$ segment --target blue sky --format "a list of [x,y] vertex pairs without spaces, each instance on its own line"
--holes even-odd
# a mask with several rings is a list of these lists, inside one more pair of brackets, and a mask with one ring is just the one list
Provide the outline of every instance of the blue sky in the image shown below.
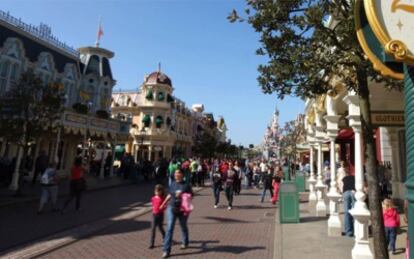
[[278,100],[275,95],[263,95],[256,79],[258,75],[257,66],[266,60],[262,57],[256,56],[255,51],[259,45],[259,35],[246,23],[230,24],[226,18],[233,8],[243,10],[245,6],[245,0],[89,0],[1,0],[0,9],[6,11],[28,23],[36,25],[42,22],[52,26],[52,33],[62,41],[77,48],[95,44],[99,16],[102,16],[104,34],[100,46],[115,51],[115,56],[111,61],[114,76],[118,82],[114,89],[135,89],[142,83],[144,76],[156,70],[159,61],[162,65],[162,69],[172,80],[175,89],[174,94],[186,103],[188,107],[195,103],[203,103],[207,111],[224,117],[229,128],[228,137],[236,144],[259,144],[276,105],[279,107],[281,124],[296,117],[299,112],[303,112],[304,106],[303,102],[297,98],[286,98],[282,101]]

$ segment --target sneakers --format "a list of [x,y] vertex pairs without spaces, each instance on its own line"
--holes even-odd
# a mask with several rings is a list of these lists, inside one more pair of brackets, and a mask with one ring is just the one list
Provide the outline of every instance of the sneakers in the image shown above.
[[230,206],[226,209],[231,210],[232,210],[232,207]]
[[181,250],[187,249],[188,247],[188,245],[186,245],[182,244],[180,247]]
[[161,258],[168,258],[169,257],[169,253],[165,252],[163,253]]
[[218,207],[218,205],[214,205],[214,208],[217,209]]

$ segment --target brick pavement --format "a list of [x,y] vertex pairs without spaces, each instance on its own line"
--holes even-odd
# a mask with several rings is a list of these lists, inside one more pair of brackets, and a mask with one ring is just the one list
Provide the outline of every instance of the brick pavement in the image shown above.
[[[153,191],[153,184],[141,183],[137,185],[131,185],[91,192],[85,192],[82,201],[81,206],[83,210],[75,213],[73,200],[68,208],[68,212],[63,215],[46,211],[41,215],[37,215],[38,200],[26,203],[20,203],[5,207],[0,208],[0,252],[0,256],[4,255],[5,249],[10,250],[17,246],[20,249],[25,247],[26,243],[78,226],[90,223],[98,220],[110,218],[112,216],[117,215],[129,210],[133,207],[146,202],[150,199]],[[60,198],[58,203],[62,204],[64,199]]]
[[[177,223],[174,235],[175,244],[172,249],[172,256],[183,258],[273,258],[273,240],[275,225],[274,217],[276,210],[268,201],[260,205],[258,191],[253,189],[243,191],[241,196],[235,196],[234,210],[228,211],[223,204],[219,209],[214,209],[212,205],[212,192],[210,188],[205,188],[194,198],[195,210],[189,218],[190,240],[190,247],[185,250],[179,250],[180,231]],[[156,248],[151,250],[147,248],[149,243],[151,213],[149,213],[140,217],[124,220],[112,225],[101,231],[79,241],[41,256],[41,258],[158,258],[162,255],[161,240],[159,233],[156,239]]]

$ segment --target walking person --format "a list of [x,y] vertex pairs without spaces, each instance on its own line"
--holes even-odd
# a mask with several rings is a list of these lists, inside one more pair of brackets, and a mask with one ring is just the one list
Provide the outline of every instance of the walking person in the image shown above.
[[86,189],[86,182],[84,177],[85,171],[85,170],[82,164],[82,159],[81,157],[77,157],[71,170],[70,183],[70,193],[69,197],[66,201],[62,209],[62,213],[63,212],[74,197],[76,200],[76,210],[79,211],[80,209],[81,196],[82,192]]
[[226,197],[228,201],[228,210],[231,210],[233,205],[234,187],[235,179],[237,176],[236,172],[233,167],[233,162],[229,162],[229,164],[228,169],[226,173],[224,173],[225,191]]
[[276,166],[274,172],[272,183],[273,189],[272,204],[276,204],[276,203],[278,200],[279,190],[281,181],[282,181],[283,172],[281,167],[280,166]]
[[212,176],[213,189],[214,199],[214,208],[218,208],[218,206],[220,198],[220,192],[221,192],[223,187],[222,186],[222,174],[217,170],[218,171],[213,171]]
[[265,202],[264,201],[265,195],[266,195],[266,191],[269,190],[272,198],[273,196],[273,189],[272,185],[273,171],[272,173],[273,169],[269,167],[267,168],[267,172],[263,173],[262,178],[263,176],[263,181],[262,179],[263,185],[263,189],[261,197],[261,203]]
[[355,193],[355,177],[352,175],[350,175],[349,171],[348,171],[346,176],[342,179],[343,185],[342,193],[343,193],[344,215],[344,235],[349,237],[353,237],[354,233],[354,220],[352,216],[349,212],[350,209],[352,209],[355,201],[354,195]]
[[56,165],[52,162],[47,168],[41,177],[41,181],[42,192],[40,200],[40,202],[37,214],[42,214],[43,212],[44,205],[48,202],[49,198],[50,198],[52,205],[53,211],[57,211],[57,204],[58,188],[57,184],[58,182],[58,178],[56,170]]
[[162,258],[166,258],[169,257],[171,250],[173,234],[174,229],[176,220],[178,219],[181,228],[181,232],[182,242],[181,249],[186,249],[189,244],[189,232],[187,223],[188,219],[188,214],[181,210],[182,202],[182,196],[184,193],[189,194],[193,194],[190,184],[186,183],[184,180],[184,173],[180,170],[176,170],[174,176],[175,180],[170,186],[168,195],[162,204],[160,208],[163,209],[168,202],[167,213],[167,230],[164,241],[163,248],[163,253]]
[[391,199],[384,199],[383,204],[383,214],[385,230],[386,239],[389,251],[390,249],[393,255],[396,253],[396,248],[395,246],[397,234],[397,229],[400,225],[400,219],[399,214],[395,208]]
[[151,230],[150,249],[154,248],[154,246],[156,230],[158,228],[162,235],[163,239],[165,238],[165,232],[163,228],[164,214],[164,209],[161,209],[161,206],[165,199],[165,193],[163,185],[157,184],[154,191],[154,195],[151,200],[152,206],[153,218]]
[[240,166],[239,168],[239,163],[236,159],[233,169],[234,169],[236,173],[234,185],[234,193],[235,195],[239,195],[241,191],[241,187],[242,173]]
[[43,150],[41,150],[39,155],[36,159],[35,166],[34,174],[32,180],[32,185],[35,185],[36,181],[37,181],[38,175],[42,175],[45,171],[48,166],[49,157],[47,156],[45,151]]

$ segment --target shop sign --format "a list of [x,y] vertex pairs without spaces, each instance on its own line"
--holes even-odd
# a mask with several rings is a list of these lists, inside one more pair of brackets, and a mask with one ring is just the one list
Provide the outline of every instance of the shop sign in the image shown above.
[[404,113],[402,112],[371,112],[371,120],[373,125],[378,126],[385,126],[383,127],[392,126],[399,126],[403,127],[405,122]]

